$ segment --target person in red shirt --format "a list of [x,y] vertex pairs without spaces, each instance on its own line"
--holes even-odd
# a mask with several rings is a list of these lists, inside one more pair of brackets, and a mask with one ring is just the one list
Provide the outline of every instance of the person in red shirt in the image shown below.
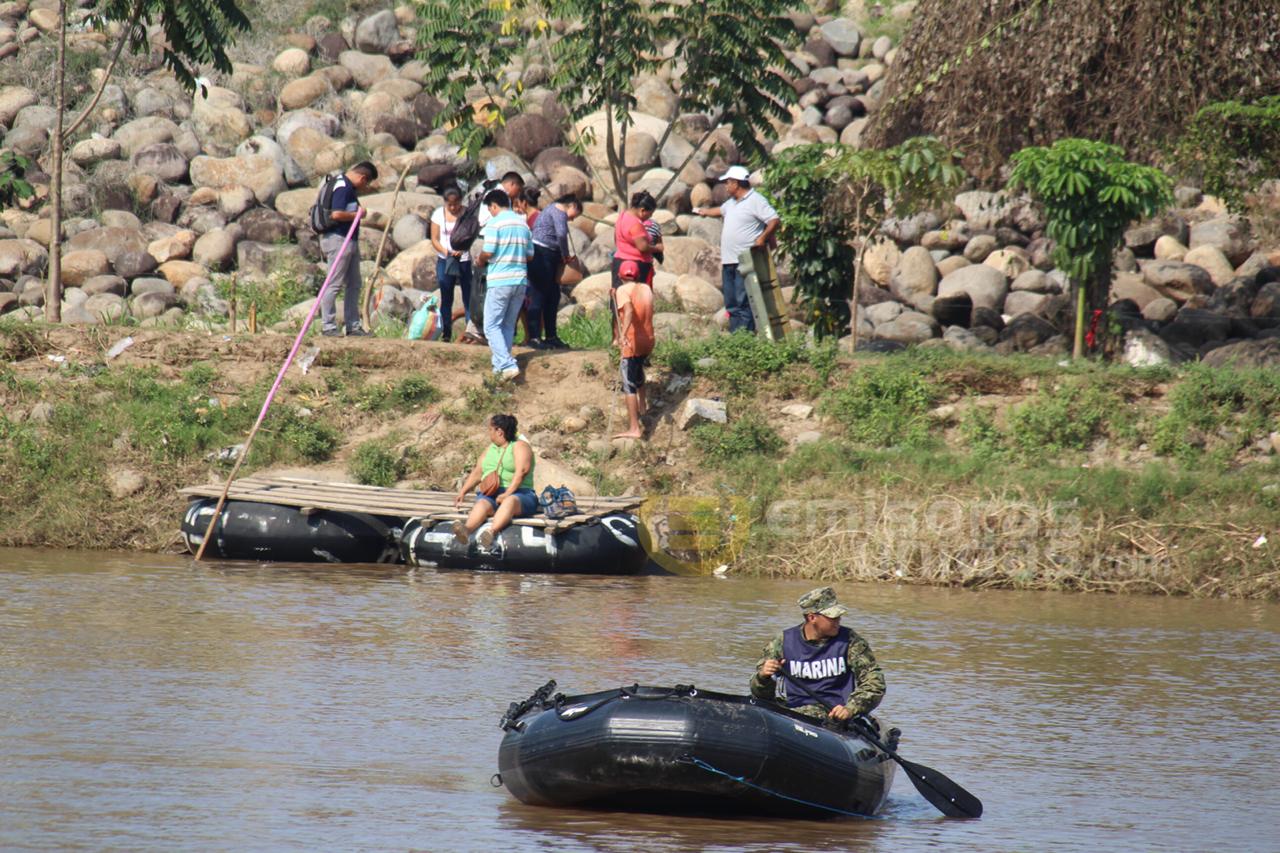
[[615,225],[615,252],[612,264],[612,287],[616,289],[622,285],[620,274],[621,265],[628,261],[634,262],[638,270],[635,281],[649,282],[653,271],[653,257],[654,242],[650,237],[644,223],[651,217],[656,209],[656,202],[651,194],[642,190],[631,197],[630,207],[620,212]]
[[616,342],[621,352],[620,370],[629,419],[628,431],[617,434],[615,438],[643,438],[644,434],[640,418],[647,410],[644,369],[645,361],[654,348],[653,307],[653,292],[649,286],[638,279],[640,272],[637,262],[624,260],[618,272],[623,284],[616,290]]

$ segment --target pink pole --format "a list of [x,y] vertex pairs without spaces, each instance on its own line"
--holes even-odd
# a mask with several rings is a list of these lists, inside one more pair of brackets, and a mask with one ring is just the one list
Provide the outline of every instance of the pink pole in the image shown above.
[[325,280],[314,303],[307,316],[265,400],[259,415],[247,437],[244,448],[230,473],[195,557],[196,562],[201,560],[217,519],[225,505],[231,484],[248,454],[253,440],[266,415],[301,344],[327,291],[331,285],[337,268],[345,253],[361,219],[362,213],[358,211],[333,262],[330,266]]

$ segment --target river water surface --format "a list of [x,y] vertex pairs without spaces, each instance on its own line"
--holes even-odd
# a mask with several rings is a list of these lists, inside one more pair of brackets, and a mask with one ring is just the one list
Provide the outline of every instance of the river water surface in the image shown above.
[[944,846],[970,850],[1279,850],[1280,841],[1280,607],[1261,603],[942,590],[886,586],[836,586],[853,607],[845,622],[868,638],[886,671],[889,688],[880,716],[903,730],[901,755],[947,774],[983,799],[987,814],[979,821],[943,821],[899,772],[884,820],[812,822],[683,818],[526,807],[491,785],[504,708],[554,677],[566,693],[586,692],[635,682],[743,692],[760,648],[773,632],[798,621],[794,599],[813,583],[754,579],[515,576],[376,567],[317,568],[203,563],[166,556],[0,550],[0,848],[257,850],[278,848],[549,851],[810,850],[910,851]]

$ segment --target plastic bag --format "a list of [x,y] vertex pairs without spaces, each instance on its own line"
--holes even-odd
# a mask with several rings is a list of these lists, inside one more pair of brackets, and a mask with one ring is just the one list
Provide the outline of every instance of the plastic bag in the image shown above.
[[435,340],[440,336],[441,324],[438,311],[439,301],[439,294],[434,292],[425,299],[420,307],[412,314],[404,337],[409,340]]

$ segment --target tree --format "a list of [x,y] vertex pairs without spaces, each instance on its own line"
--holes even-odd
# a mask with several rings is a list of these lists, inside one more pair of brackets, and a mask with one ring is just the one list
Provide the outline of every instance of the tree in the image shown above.
[[863,252],[881,232],[887,217],[912,215],[949,199],[965,179],[965,171],[958,165],[959,155],[929,136],[910,139],[893,148],[878,150],[816,144],[788,149],[767,169],[765,180],[781,219],[780,249],[790,260],[799,299],[818,335],[839,334],[847,321],[857,345],[857,298],[863,273]]
[[1057,141],[1050,147],[1028,147],[1013,155],[1009,187],[1014,190],[1024,188],[1043,206],[1046,216],[1046,236],[1053,241],[1052,260],[1069,275],[1075,287],[1077,307],[1073,358],[1081,358],[1084,353],[1086,310],[1104,310],[1110,290],[1112,255],[1122,242],[1125,229],[1136,219],[1153,216],[1172,202],[1172,181],[1159,170],[1127,161],[1120,147],[1086,139],[1071,138]]
[[[553,82],[566,100],[574,124],[592,113],[604,110],[608,175],[596,175],[621,201],[627,197],[631,173],[658,163],[627,166],[626,137],[634,121],[634,80],[665,65],[680,71],[677,112],[705,113],[712,121],[685,159],[686,164],[713,139],[716,127],[728,126],[734,143],[753,161],[763,160],[764,151],[757,138],[770,130],[770,120],[785,121],[796,94],[784,71],[791,66],[783,51],[799,39],[785,12],[798,7],[798,0],[468,0],[419,0],[419,58],[431,69],[426,83],[447,103],[441,117],[453,141],[473,155],[502,120],[503,110],[519,110],[522,87],[506,76],[516,61],[538,55],[553,65]],[[561,36],[550,24],[553,20],[571,21]],[[493,107],[476,111],[471,105],[479,95]],[[676,125],[672,121],[656,149],[660,152]],[[581,147],[597,141],[588,137],[574,140]]]
[[63,156],[66,142],[92,113],[102,95],[123,52],[140,53],[151,49],[147,31],[157,23],[163,34],[162,61],[175,75],[181,85],[189,91],[195,91],[197,66],[206,63],[225,73],[231,73],[231,63],[226,51],[238,32],[249,29],[250,22],[234,0],[104,0],[92,10],[89,20],[101,30],[111,23],[119,23],[120,29],[107,68],[89,102],[69,126],[65,126],[66,104],[66,63],[67,1],[58,0],[59,25],[55,79],[56,119],[50,142],[51,160],[51,238],[45,315],[48,322],[60,322],[62,290],[61,273]]

